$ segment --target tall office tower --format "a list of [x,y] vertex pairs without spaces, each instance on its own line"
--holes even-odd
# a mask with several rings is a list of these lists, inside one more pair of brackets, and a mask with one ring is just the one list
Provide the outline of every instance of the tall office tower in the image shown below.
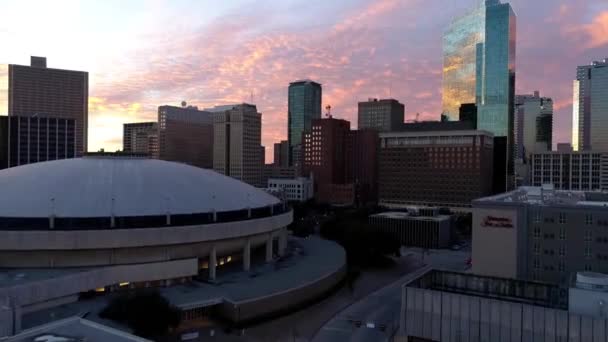
[[288,91],[288,126],[289,156],[289,166],[295,165],[298,169],[301,161],[302,155],[301,147],[303,134],[305,132],[310,132],[312,119],[321,119],[322,109],[321,110],[322,99],[322,88],[320,84],[310,80],[301,80],[290,83]]
[[152,157],[158,157],[159,150],[158,139],[158,122],[142,122],[140,123],[127,123],[123,125],[123,152],[147,154]]
[[75,119],[40,116],[14,116],[0,116],[0,169],[39,162],[71,158],[76,158],[76,146]]
[[243,104],[216,107],[206,110],[213,113],[214,131],[213,167],[215,171],[242,181],[254,186],[266,186],[261,184],[262,180],[263,157],[261,147],[261,118],[262,114],[258,112],[255,105],[243,103]]
[[551,151],[552,147],[553,107],[553,102],[551,98],[541,97],[537,90],[531,95],[516,95],[515,100],[514,145],[514,158],[527,163],[528,159],[531,154]]
[[33,117],[38,115],[68,119],[73,119],[75,123],[77,156],[87,152],[88,102],[88,72],[66,70],[47,68],[46,63],[46,58],[31,56],[31,66],[9,65],[8,72],[8,115],[27,116]]
[[506,160],[497,160],[494,166],[495,178],[495,191],[502,192],[513,187],[514,182],[513,143],[515,72],[516,30],[516,17],[510,5],[499,0],[483,0],[478,6],[466,14],[454,20],[443,36],[444,61],[443,70],[443,113],[453,120],[457,120],[459,107],[465,103],[475,103],[477,107],[477,129],[487,131],[493,134],[496,140],[495,149],[496,156]]
[[280,143],[275,143],[274,146],[274,160],[273,164],[276,165],[283,167],[288,167],[289,165],[289,143],[286,139],[285,141],[281,141]]
[[203,168],[213,168],[213,144],[214,140],[213,117],[211,113],[199,110],[194,106],[187,106],[183,102],[182,107],[170,106],[161,106],[158,108],[159,154],[158,158],[163,160],[180,162]]
[[388,132],[397,130],[404,122],[405,110],[405,106],[398,101],[393,99],[370,99],[366,102],[358,102],[358,129],[364,129],[369,128],[374,129],[380,132]]
[[577,67],[577,78],[574,82],[573,101],[573,121],[572,144],[575,151],[583,150],[608,151],[608,108],[608,57],[602,61],[594,61],[591,65],[581,66]]
[[377,203],[378,160],[379,142],[379,133],[374,129],[359,129],[350,131],[347,137],[347,151],[346,156],[348,160],[346,164],[347,170],[347,180],[353,183],[355,192],[354,204],[357,206],[372,203]]

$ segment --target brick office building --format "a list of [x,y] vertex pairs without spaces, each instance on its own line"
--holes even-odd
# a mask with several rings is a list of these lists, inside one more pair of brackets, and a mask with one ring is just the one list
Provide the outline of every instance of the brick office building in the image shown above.
[[379,201],[381,205],[400,207],[408,205],[423,205],[453,207],[470,207],[472,200],[491,194],[493,171],[493,136],[486,131],[464,130],[458,131],[393,132],[380,134],[379,170],[378,174],[379,186]]

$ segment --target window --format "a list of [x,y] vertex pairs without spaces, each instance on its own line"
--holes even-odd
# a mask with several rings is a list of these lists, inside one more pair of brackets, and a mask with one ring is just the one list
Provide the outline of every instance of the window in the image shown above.
[[562,260],[560,260],[558,265],[558,269],[560,272],[564,272],[565,270],[565,262]]
[[585,220],[585,224],[588,225],[592,225],[593,223],[593,218],[592,214],[586,214]]
[[592,231],[588,229],[588,230],[585,231],[585,241],[589,242],[592,241]]
[[561,229],[560,227],[559,239],[562,240],[566,240],[566,229],[562,227]]
[[561,224],[565,224],[566,222],[566,214],[564,213],[559,213],[559,223]]
[[562,245],[561,247],[560,245],[559,251],[559,255],[563,257],[564,256],[566,255],[566,247]]
[[540,263],[539,259],[535,258],[533,261],[533,265],[534,269],[540,269]]
[[535,255],[539,255],[540,253],[540,244],[537,242],[535,242],[534,245],[534,253]]
[[540,223],[541,221],[541,214],[539,209],[538,212],[537,210],[535,214],[534,221],[536,223]]
[[585,246],[585,258],[590,259],[591,257],[591,247],[587,246],[586,248]]
[[585,267],[585,271],[592,271],[592,269],[591,265],[586,264]]
[[539,226],[535,226],[533,232],[534,239],[535,238],[540,238],[541,235],[540,228]]

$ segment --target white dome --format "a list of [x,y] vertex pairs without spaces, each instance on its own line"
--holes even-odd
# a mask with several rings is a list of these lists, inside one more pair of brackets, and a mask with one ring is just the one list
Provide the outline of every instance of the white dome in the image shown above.
[[59,217],[90,217],[133,216],[202,213],[215,211],[220,212],[262,207],[280,203],[278,199],[257,188],[207,169],[203,169],[183,164],[151,159],[118,157],[93,156],[89,157],[44,162],[11,168],[0,171],[0,217],[48,217],[52,215]]

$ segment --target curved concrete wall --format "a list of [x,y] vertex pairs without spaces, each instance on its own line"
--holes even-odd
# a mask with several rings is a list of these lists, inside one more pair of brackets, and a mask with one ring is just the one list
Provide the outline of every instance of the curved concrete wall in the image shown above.
[[346,274],[346,265],[345,260],[340,267],[319,278],[306,283],[294,288],[277,293],[257,298],[234,302],[226,300],[219,306],[219,312],[221,316],[233,322],[237,323],[255,320],[293,310],[320,297],[340,283]]
[[269,235],[276,236],[280,229],[292,222],[292,211],[275,217],[235,222],[198,226],[97,231],[0,231],[0,267],[20,268],[42,268],[101,266],[161,262],[189,258],[206,258],[214,245],[219,256],[241,252],[248,238],[253,248],[265,244]]
[[119,248],[172,245],[227,239],[271,232],[286,226],[292,222],[292,211],[283,214],[265,218],[214,224],[177,227],[129,229],[86,230],[64,231],[0,231],[0,250],[71,250]]

